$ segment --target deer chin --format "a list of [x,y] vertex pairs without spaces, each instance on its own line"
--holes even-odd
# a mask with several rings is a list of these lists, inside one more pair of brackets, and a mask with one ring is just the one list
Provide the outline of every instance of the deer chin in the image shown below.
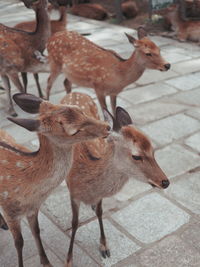
[[158,187],[156,188],[162,189],[162,187],[161,186],[150,179],[148,179],[148,183],[153,187]]

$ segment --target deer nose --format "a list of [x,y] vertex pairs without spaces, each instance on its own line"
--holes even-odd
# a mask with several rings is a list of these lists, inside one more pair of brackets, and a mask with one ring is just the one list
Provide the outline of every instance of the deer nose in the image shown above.
[[109,126],[107,126],[106,130],[109,131],[111,131],[111,127]]
[[162,182],[162,186],[164,189],[168,187],[170,183],[169,180],[163,180]]
[[165,69],[168,70],[170,69],[171,65],[168,63],[164,65]]

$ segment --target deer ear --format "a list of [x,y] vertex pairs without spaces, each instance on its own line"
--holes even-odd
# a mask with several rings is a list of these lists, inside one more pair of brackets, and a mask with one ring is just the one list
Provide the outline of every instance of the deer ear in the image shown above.
[[131,44],[133,44],[137,41],[136,38],[135,38],[132,36],[126,33],[125,34]]
[[30,113],[34,114],[39,112],[40,105],[43,101],[44,100],[40,98],[30,94],[18,93],[14,95],[13,98],[17,105],[23,110],[29,113]]
[[103,110],[104,119],[107,123],[108,121],[109,127],[110,125],[111,129],[113,129],[114,121],[114,119],[111,113],[106,109]]
[[26,119],[12,118],[8,117],[7,119],[15,123],[20,126],[25,128],[26,129],[30,131],[36,131],[38,130],[40,125],[40,121],[38,120],[30,119]]
[[139,40],[145,37],[147,37],[147,32],[141,25],[139,28],[138,26],[137,35],[138,33],[138,38]]
[[133,124],[132,120],[130,116],[126,110],[121,107],[117,107],[116,110],[116,121],[118,125],[119,129],[120,129],[124,126],[126,126],[132,124]]

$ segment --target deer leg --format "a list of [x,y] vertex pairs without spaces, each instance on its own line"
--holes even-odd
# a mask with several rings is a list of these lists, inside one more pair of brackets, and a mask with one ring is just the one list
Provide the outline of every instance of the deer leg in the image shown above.
[[115,116],[116,110],[116,102],[117,96],[116,95],[112,95],[110,96],[112,111],[114,116]]
[[97,94],[97,97],[99,101],[102,111],[105,109],[107,109],[106,100],[105,96],[103,95],[101,95]]
[[105,234],[104,231],[103,223],[102,218],[102,200],[97,204],[96,209],[96,214],[98,218],[100,229],[100,251],[103,258],[110,257],[110,251],[108,247],[107,247]]
[[50,94],[51,89],[54,82],[60,73],[61,67],[60,67],[55,64],[56,65],[52,64],[51,67],[51,72],[49,77],[48,78],[46,93],[46,97],[48,101],[49,100]]
[[67,93],[71,93],[71,91],[72,83],[66,78],[65,77],[64,83],[65,89]]
[[38,211],[35,211],[35,214],[30,216],[27,216],[27,219],[36,243],[40,257],[40,261],[42,265],[46,267],[50,267],[52,266],[49,261],[47,257],[44,249],[42,243],[40,235],[40,230],[38,220]]
[[21,93],[25,93],[25,90],[23,86],[22,85],[21,80],[20,82],[19,77],[17,73],[11,73],[13,74],[9,75],[10,78],[16,87]]
[[23,82],[25,94],[27,91],[27,83],[28,85],[27,73],[25,72],[21,72],[22,80]]
[[21,232],[21,230],[20,221],[15,220],[11,219],[9,219],[7,220],[9,228],[12,234],[14,241],[18,256],[18,267],[22,267],[24,266],[23,263],[23,247],[24,243],[23,238]]
[[73,250],[73,247],[75,235],[78,228],[78,224],[79,210],[80,204],[79,202],[77,203],[74,201],[72,197],[71,198],[72,215],[72,233],[71,237],[70,244],[67,257],[67,262],[65,266],[66,267],[72,267]]
[[38,91],[40,97],[43,98],[43,95],[42,90],[40,86],[39,80],[39,76],[38,73],[34,73],[34,75],[33,73],[34,77]]
[[5,229],[3,230],[8,230],[9,229],[2,215],[1,214],[0,212],[0,228]]
[[11,89],[10,82],[8,76],[4,75],[0,76],[2,77],[2,80],[4,85],[7,98],[8,106],[8,112],[7,110],[8,114],[9,114],[14,117],[18,116],[17,115],[17,114],[14,109],[11,93]]

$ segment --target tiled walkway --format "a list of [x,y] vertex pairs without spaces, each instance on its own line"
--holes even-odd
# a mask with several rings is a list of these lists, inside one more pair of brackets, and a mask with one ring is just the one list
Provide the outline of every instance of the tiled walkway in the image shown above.
[[[165,192],[133,180],[128,183],[121,192],[112,198],[104,200],[104,222],[111,253],[111,258],[105,260],[101,258],[98,250],[99,240],[99,233],[98,224],[93,211],[88,206],[82,206],[80,217],[81,225],[76,236],[74,254],[74,266],[81,267],[113,266],[118,267],[200,267],[200,261],[200,49],[197,45],[177,42],[173,40],[159,37],[152,37],[156,44],[160,46],[163,56],[173,65],[169,72],[147,71],[136,83],[129,86],[118,98],[118,104],[128,109],[134,119],[136,125],[151,137],[156,149],[156,158],[172,182],[170,186]],[[63,182],[47,200],[41,208],[40,219],[42,238],[47,252],[54,267],[63,266],[69,244],[71,217],[69,195],[65,184]],[[132,53],[133,49],[125,37],[124,32],[135,33],[132,29],[128,29],[104,23],[68,16],[68,29],[92,33],[88,38],[107,48],[113,49],[126,58]],[[5,96],[2,90],[0,97],[0,126],[11,134],[20,143],[30,146],[34,149],[37,144],[37,139],[35,134],[30,133],[6,120],[5,105]],[[11,5],[5,0],[0,2],[0,22],[10,26],[21,21],[33,18],[33,13],[18,4]],[[0,230],[0,267],[15,267],[17,262],[16,254],[11,236],[9,231]],[[40,267],[38,254],[32,237],[25,221],[22,226],[25,239],[24,258],[26,267]],[[57,104],[65,93],[62,85],[63,77],[60,77],[52,91],[51,101]],[[36,93],[35,84],[30,74],[29,92]],[[75,90],[89,93],[95,99],[95,95],[92,90],[76,87]],[[47,75],[40,75],[43,89],[45,88]],[[19,115],[26,115],[17,108]]]

